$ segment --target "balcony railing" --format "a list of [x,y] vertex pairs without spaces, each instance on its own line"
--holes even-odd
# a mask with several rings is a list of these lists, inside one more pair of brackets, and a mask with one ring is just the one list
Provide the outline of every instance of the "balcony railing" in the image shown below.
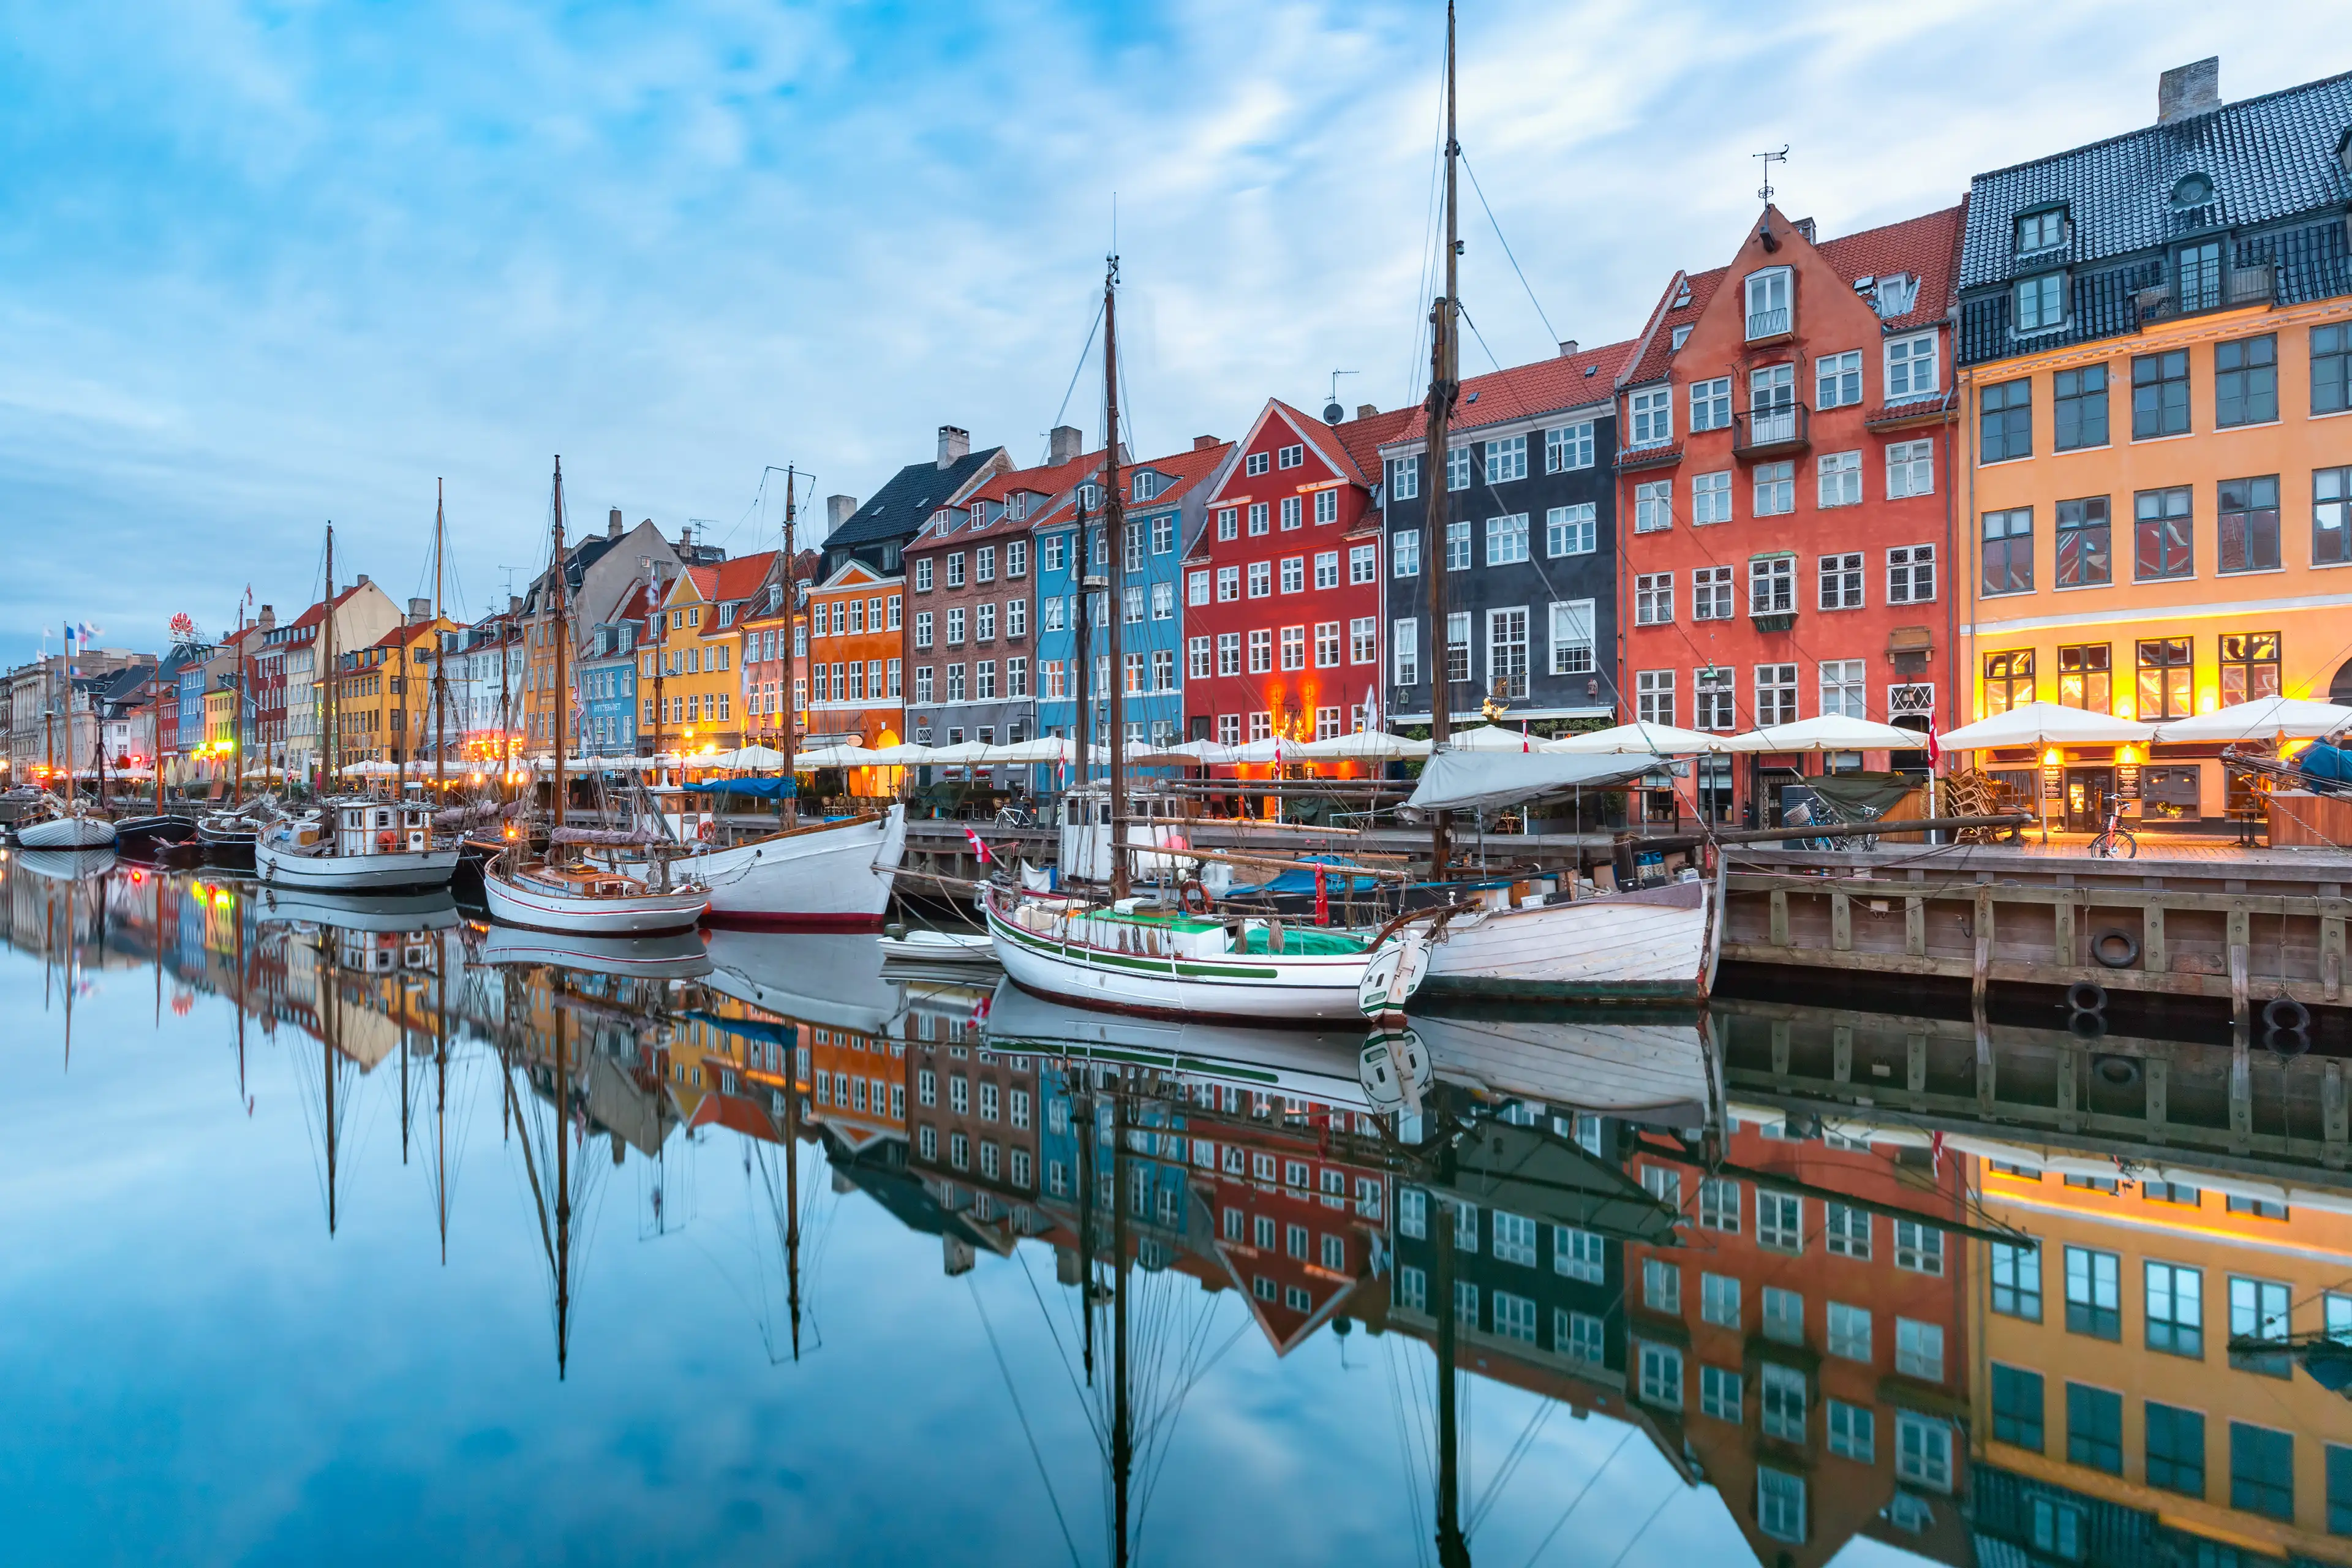
[[2147,324],[2210,311],[2272,304],[2275,299],[2275,268],[2268,262],[2218,269],[2189,268],[2188,277],[2138,291],[2135,300],[2139,322]]
[[1782,307],[1750,312],[1747,317],[1746,339],[1750,342],[1787,336],[1792,331],[1791,312],[1789,307]]
[[1810,444],[1809,408],[1801,404],[1734,413],[1734,457],[1743,459],[1756,459],[1805,449]]

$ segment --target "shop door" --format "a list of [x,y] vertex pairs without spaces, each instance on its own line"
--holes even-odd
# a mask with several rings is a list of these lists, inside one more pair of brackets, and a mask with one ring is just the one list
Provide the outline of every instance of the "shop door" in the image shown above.
[[2067,768],[2064,778],[2064,826],[2067,831],[2095,833],[2102,831],[2109,801],[2115,791],[2115,775],[2113,768]]

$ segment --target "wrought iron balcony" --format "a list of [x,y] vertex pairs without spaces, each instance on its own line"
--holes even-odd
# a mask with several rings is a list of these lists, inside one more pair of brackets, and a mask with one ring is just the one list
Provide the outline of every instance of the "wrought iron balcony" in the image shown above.
[[1801,403],[1778,407],[1734,413],[1733,456],[1743,460],[1756,460],[1804,450],[1810,447],[1809,409]]
[[2275,300],[2275,268],[2266,261],[2251,266],[2219,268],[2188,268],[2174,280],[2138,292],[2135,298],[2137,318],[2143,325],[2205,312],[2273,304]]
[[1749,312],[1747,318],[1746,340],[1751,343],[1786,337],[1792,333],[1792,311],[1788,306]]

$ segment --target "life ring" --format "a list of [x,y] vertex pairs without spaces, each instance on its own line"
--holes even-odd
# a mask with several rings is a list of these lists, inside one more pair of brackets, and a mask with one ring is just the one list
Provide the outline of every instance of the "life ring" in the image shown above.
[[1213,908],[1213,898],[1199,879],[1187,878],[1181,882],[1178,889],[1180,909],[1189,914],[1204,918],[1210,915]]
[[398,836],[394,831],[387,829],[379,833],[377,837],[377,847],[380,853],[393,853],[398,847]]
[[709,842],[715,839],[715,824],[713,820],[706,817],[699,823],[697,832],[698,838],[704,842]]
[[2094,981],[2079,980],[2069,985],[2065,994],[2067,1005],[2076,1012],[2103,1013],[2107,1002],[2107,997],[2103,987]]
[[2095,960],[2105,967],[2120,970],[2130,968],[2137,963],[2141,951],[2139,941],[2126,931],[2118,928],[2111,928],[2095,935],[2090,944],[2090,952]]
[[2266,1027],[2274,1033],[2307,1031],[2310,1021],[2310,1012],[2305,1005],[2290,997],[2282,996],[2272,1000],[2263,1007],[2263,1017]]

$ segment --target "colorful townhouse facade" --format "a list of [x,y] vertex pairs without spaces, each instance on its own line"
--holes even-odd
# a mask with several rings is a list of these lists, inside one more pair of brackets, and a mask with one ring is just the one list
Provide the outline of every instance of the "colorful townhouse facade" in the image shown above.
[[2226,1174],[2172,1166],[2126,1169],[2101,1158],[2081,1158],[2047,1171],[1985,1163],[1979,1179],[1985,1218],[2032,1235],[2038,1247],[1973,1242],[1972,1311],[1979,1324],[1970,1423],[1976,1530],[2042,1561],[2090,1563],[2345,1562],[2352,1531],[2352,1426],[2343,1397],[2316,1383],[2289,1349],[2255,1349],[2246,1342],[2352,1336],[2352,1221],[2339,1192],[2294,1191],[2293,1171],[2263,1162]]
[[967,743],[1015,744],[1038,735],[1036,529],[1051,509],[1075,505],[1101,465],[1101,454],[1082,452],[1078,431],[1063,426],[1049,434],[1048,461],[1040,467],[989,473],[965,489],[961,503],[937,510],[907,544],[906,659],[913,676],[906,712],[915,743],[943,747]]
[[1206,648],[1208,675],[1186,677],[1186,711],[1191,736],[1238,745],[1278,735],[1297,742],[1348,733],[1381,716],[1381,518],[1376,500],[1381,444],[1396,437],[1415,416],[1411,409],[1383,415],[1366,406],[1355,419],[1328,425],[1276,398],[1267,400],[1206,488],[1199,526],[1183,554],[1184,591],[1180,631],[1190,651]]
[[[874,750],[898,744],[905,739],[907,630],[905,625],[906,584],[903,575],[886,575],[854,554],[809,593],[806,624],[807,666],[805,701],[802,702],[803,744],[812,747],[856,743]],[[762,657],[777,669],[761,681],[767,698],[774,698],[784,687],[780,665],[790,649],[770,642],[782,635],[780,624],[762,632]]]
[[[1811,219],[1793,223],[1769,203],[1727,267],[1672,280],[1623,377],[1619,432],[1621,716],[1727,734],[1833,713],[1927,731],[1950,689],[1950,593],[1941,568],[1950,556],[1952,375],[1948,313],[1961,207],[1816,244]],[[1698,769],[1678,809],[1761,825],[1778,823],[1781,788],[1819,764],[1791,752],[1720,760]],[[1831,767],[1926,767],[1925,737],[1918,751],[1830,757]]]
[[[1466,379],[1461,388],[1444,472],[1450,507],[1444,560],[1447,616],[1445,700],[1454,722],[1475,722],[1490,711],[1546,736],[1560,731],[1564,721],[1605,718],[1616,710],[1618,510],[1614,467],[1617,446],[1616,386],[1635,345],[1626,342],[1587,352],[1569,342],[1557,358]],[[1402,725],[1431,722],[1433,657],[1423,559],[1431,476],[1423,420],[1413,416],[1380,447],[1388,568],[1385,575],[1389,719]]]
[[[2352,256],[2344,216],[2352,191],[2343,132],[2352,119],[2352,76],[2340,76],[2235,103],[2221,103],[2215,59],[2163,74],[2156,124],[1979,177],[1971,184],[1958,301],[1966,473],[1964,718],[1988,717],[2036,699],[2156,723],[2272,694],[2352,700],[2352,452],[2343,437],[2352,405]],[[1994,753],[1978,759],[2031,797],[2044,764],[2062,789],[2066,826],[2096,830],[2116,796],[2150,828],[2216,827],[2255,798],[2227,776],[2216,746],[2158,745]]]
[[[1183,542],[1200,532],[1207,496],[1234,455],[1234,445],[1202,435],[1184,452],[1123,466],[1120,481],[1125,489],[1118,541],[1112,542],[1111,595],[1102,619],[1090,621],[1090,668],[1117,681],[1121,694],[1125,746],[1129,753],[1179,743],[1186,735],[1185,684],[1193,673],[1212,668],[1208,643],[1184,630]],[[1121,653],[1118,670],[1108,668],[1108,615],[1118,616]],[[1094,708],[1093,740],[1108,744],[1107,703]],[[1075,734],[1075,700],[1066,708],[1057,705],[1055,718]],[[1073,628],[1068,658],[1078,658]],[[1108,697],[1108,679],[1092,689]]]
[[581,719],[578,751],[593,756],[635,756],[638,750],[637,639],[652,610],[647,584],[640,581],[633,585],[609,619],[593,624],[581,649],[576,681]]
[[655,645],[641,655],[640,686],[660,660],[661,704],[655,715],[659,751],[690,755],[737,749],[744,743],[747,721],[742,675],[738,667],[745,616],[765,611],[782,597],[786,562],[781,551],[767,551],[719,563],[688,564],[667,583],[662,596]]

